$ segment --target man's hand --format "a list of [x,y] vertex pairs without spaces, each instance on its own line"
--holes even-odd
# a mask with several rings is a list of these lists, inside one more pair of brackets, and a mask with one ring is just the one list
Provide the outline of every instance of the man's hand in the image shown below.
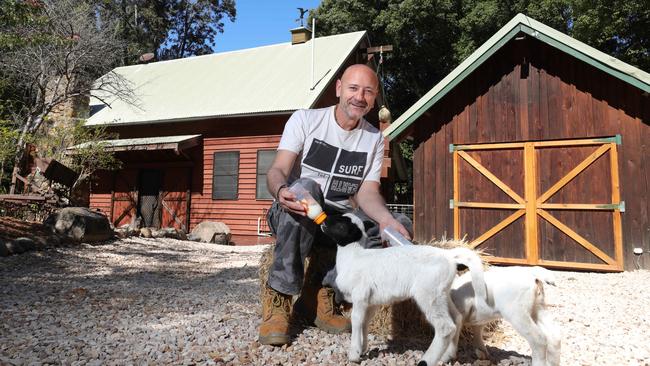
[[306,215],[305,208],[303,205],[295,200],[295,195],[286,187],[284,187],[279,190],[277,199],[280,205],[285,211],[299,215],[304,216]]
[[388,217],[378,224],[380,224],[380,233],[383,233],[383,231],[386,227],[390,227],[394,229],[404,236],[407,240],[411,241],[411,236],[407,229],[398,221],[391,215],[392,216]]

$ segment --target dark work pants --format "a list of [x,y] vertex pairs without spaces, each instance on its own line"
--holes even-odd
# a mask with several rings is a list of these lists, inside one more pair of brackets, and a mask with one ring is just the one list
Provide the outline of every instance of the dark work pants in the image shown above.
[[[335,263],[336,244],[321,231],[319,226],[307,217],[285,212],[276,200],[272,205],[268,213],[267,220],[272,231],[276,237],[276,244],[274,252],[274,259],[270,269],[267,284],[275,290],[288,295],[296,295],[300,293],[303,283],[305,258],[313,251],[321,254],[312,256],[311,261],[320,261],[309,265],[317,266],[322,269],[317,271],[318,281],[325,285],[334,287],[334,282],[336,275],[334,267]],[[381,241],[378,224],[372,220],[360,209],[351,211],[363,220],[375,223],[366,232],[369,238],[366,248],[381,248]],[[298,180],[324,208],[326,213],[344,213],[324,205],[323,194],[318,184],[310,179],[302,178]],[[394,217],[412,233],[412,222],[406,215],[393,213]]]

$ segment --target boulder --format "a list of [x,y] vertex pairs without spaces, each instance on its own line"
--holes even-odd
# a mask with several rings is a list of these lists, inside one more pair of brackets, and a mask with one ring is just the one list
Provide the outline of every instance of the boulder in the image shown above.
[[228,245],[230,243],[231,235],[230,228],[223,222],[203,221],[197,225],[187,237],[188,240],[203,242]]
[[55,212],[45,219],[44,224],[49,227],[53,232],[78,242],[84,242],[89,243],[108,240],[114,236],[114,232],[111,228],[108,218],[100,212],[93,211],[88,208],[82,207],[68,207]]

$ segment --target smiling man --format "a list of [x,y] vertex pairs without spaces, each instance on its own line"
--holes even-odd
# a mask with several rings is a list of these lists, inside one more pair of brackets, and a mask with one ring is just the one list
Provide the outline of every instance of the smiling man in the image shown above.
[[[289,184],[299,181],[323,207],[326,213],[342,213],[354,210],[356,215],[375,224],[368,230],[369,246],[381,247],[380,231],[389,226],[410,238],[411,221],[404,216],[390,213],[380,192],[380,179],[384,148],[383,135],[363,118],[374,106],[379,89],[378,79],[374,71],[366,65],[358,64],[347,68],[336,84],[337,105],[321,109],[296,111],[287,122],[273,163],[267,174],[268,191],[276,198],[268,213],[269,225],[276,236],[276,246],[263,297],[263,320],[259,332],[259,343],[278,345],[290,343],[289,322],[292,310],[291,301],[293,295],[301,294],[293,308],[304,319],[333,334],[351,330],[349,320],[337,312],[333,302],[333,289],[327,285],[333,283],[335,246],[305,214],[304,208],[287,188]],[[306,276],[303,267],[306,257],[311,254]]]

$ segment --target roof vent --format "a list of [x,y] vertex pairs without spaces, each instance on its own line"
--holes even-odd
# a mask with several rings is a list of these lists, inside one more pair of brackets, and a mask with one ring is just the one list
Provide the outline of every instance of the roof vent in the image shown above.
[[296,28],[290,30],[292,36],[291,43],[292,45],[305,43],[311,39],[311,30],[303,26]]

